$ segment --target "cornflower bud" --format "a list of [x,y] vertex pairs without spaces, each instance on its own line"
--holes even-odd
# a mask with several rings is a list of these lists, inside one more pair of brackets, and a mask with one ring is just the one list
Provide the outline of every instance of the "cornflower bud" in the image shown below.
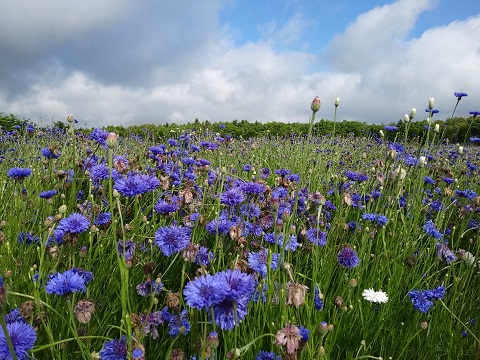
[[405,114],[404,117],[404,122],[406,123],[410,122],[410,116],[407,114]]
[[110,132],[107,137],[106,142],[107,146],[110,148],[115,148],[118,144],[118,136],[116,133],[112,132]]
[[313,112],[314,113],[318,112],[320,109],[321,104],[319,96],[316,96],[312,101],[311,105],[311,109]]
[[429,98],[429,103],[428,107],[431,111],[433,109],[434,103],[434,98]]
[[409,116],[410,120],[413,119],[416,113],[416,108],[412,108],[410,113]]
[[440,126],[438,123],[436,124],[435,125],[434,131],[437,133],[439,133],[440,127]]
[[337,107],[339,106],[340,98],[337,97],[334,104],[336,108]]
[[70,123],[71,123],[75,120],[74,119],[72,115],[68,115],[67,117],[67,121]]

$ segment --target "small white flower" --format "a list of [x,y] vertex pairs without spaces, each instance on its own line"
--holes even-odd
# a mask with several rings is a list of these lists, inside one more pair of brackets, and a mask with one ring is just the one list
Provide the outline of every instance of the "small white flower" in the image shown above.
[[337,97],[334,104],[336,107],[339,106],[340,100],[341,99]]
[[376,303],[385,303],[388,301],[388,297],[386,293],[380,290],[381,291],[376,291],[372,288],[368,289],[365,289],[362,294],[365,300]]
[[440,129],[440,125],[438,123],[436,124],[435,125],[434,131],[437,133],[438,133]]
[[410,120],[413,119],[416,114],[416,108],[412,108],[410,114],[409,113]]
[[426,157],[424,156],[420,156],[419,158],[419,162],[421,165],[425,165],[426,163]]
[[429,98],[429,109],[432,110],[433,108],[434,102],[434,98]]
[[410,118],[409,114],[405,114],[404,116],[404,120],[407,124],[410,120]]
[[462,154],[464,149],[463,146],[459,146],[458,149],[459,154]]
[[379,130],[380,137],[384,138],[382,137],[384,137],[384,133],[383,130]]

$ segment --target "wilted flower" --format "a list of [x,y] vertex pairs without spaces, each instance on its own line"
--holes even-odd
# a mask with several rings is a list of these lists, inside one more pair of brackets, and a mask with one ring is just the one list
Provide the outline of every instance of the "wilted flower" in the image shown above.
[[80,323],[84,324],[88,323],[91,319],[91,317],[95,310],[95,305],[92,301],[86,300],[81,300],[75,305],[74,312],[77,319]]
[[304,303],[305,299],[306,292],[308,289],[308,287],[302,284],[301,284],[294,282],[289,282],[287,285],[287,291],[286,295],[287,299],[287,305],[293,305],[297,308]]
[[291,324],[287,324],[284,328],[278,331],[275,337],[275,344],[281,346],[286,346],[286,350],[287,354],[292,354],[298,349],[301,338],[302,338],[300,334],[299,329],[296,325]]

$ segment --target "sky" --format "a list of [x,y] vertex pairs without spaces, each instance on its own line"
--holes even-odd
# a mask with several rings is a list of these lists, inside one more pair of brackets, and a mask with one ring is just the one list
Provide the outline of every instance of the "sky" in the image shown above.
[[65,121],[70,113],[85,127],[120,126],[173,123],[182,124],[195,121],[226,122],[245,119],[252,122],[309,122],[310,104],[315,95],[320,97],[322,104],[316,118],[333,119],[335,98],[341,98],[336,118],[379,124],[396,122],[413,108],[417,109],[416,120],[425,118],[429,98],[435,98],[434,107],[441,111],[433,118],[446,119],[451,115],[456,102],[454,92],[468,92],[459,104],[455,115],[467,117],[469,111],[480,110],[480,0],[399,0],[395,1],[357,0],[270,0],[174,0],[84,0],[80,1],[50,0],[0,0],[0,111],[46,125],[54,121]]

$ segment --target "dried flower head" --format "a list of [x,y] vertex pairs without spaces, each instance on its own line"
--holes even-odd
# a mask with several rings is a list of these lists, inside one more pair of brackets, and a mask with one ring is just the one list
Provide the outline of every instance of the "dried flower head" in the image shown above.
[[91,317],[95,310],[95,306],[94,302],[87,300],[81,300],[75,305],[74,312],[76,317],[79,322],[83,324],[87,324],[91,319]]
[[306,292],[308,289],[308,287],[302,284],[301,284],[294,282],[289,282],[287,285],[287,295],[286,293],[287,301],[287,305],[293,305],[297,308],[304,303],[305,299]]
[[295,325],[291,324],[287,324],[284,328],[278,331],[275,337],[275,344],[279,346],[285,346],[287,354],[292,354],[298,349],[301,338],[299,328]]

